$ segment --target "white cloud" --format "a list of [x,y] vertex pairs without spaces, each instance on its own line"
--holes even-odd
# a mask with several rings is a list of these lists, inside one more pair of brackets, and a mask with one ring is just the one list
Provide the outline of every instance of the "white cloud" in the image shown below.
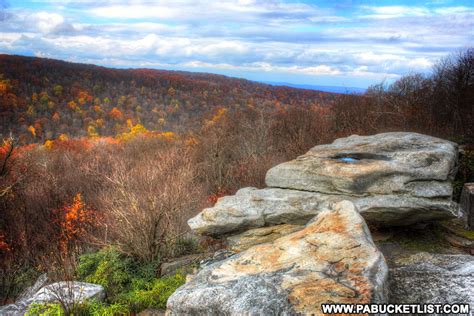
[[445,7],[434,9],[434,12],[441,15],[460,14],[474,14],[474,9],[472,8],[467,7],[463,6],[455,6],[453,7]]
[[427,17],[441,15],[466,14],[474,14],[474,9],[469,7],[461,6],[446,6],[434,8],[423,7],[419,6],[362,6],[362,8],[370,13],[359,16],[364,18],[379,19],[387,19],[407,17]]
[[155,6],[151,7],[142,5],[113,5],[109,6],[94,8],[89,11],[98,16],[110,18],[132,19],[149,18],[171,18],[175,17],[178,13],[177,11],[171,8],[164,6]]
[[44,33],[48,33],[56,29],[65,23],[64,17],[56,13],[51,13],[43,11],[31,14],[28,18],[35,26],[40,32]]
[[382,19],[397,18],[402,17],[413,16],[417,17],[426,16],[430,14],[430,10],[426,8],[422,7],[406,6],[365,6],[363,8],[371,12],[371,13],[367,15],[363,15],[362,17],[376,19]]
[[[351,16],[330,7],[323,8],[299,2],[284,2],[277,0],[228,0],[214,1],[168,0],[146,1],[96,0],[85,3],[72,0],[54,11],[17,9],[9,11],[8,19],[0,22],[0,50],[9,52],[30,54],[118,66],[162,67],[185,69],[213,69],[236,73],[240,71],[274,73],[303,76],[343,76],[379,78],[394,78],[408,72],[428,70],[434,62],[448,51],[468,45],[474,41],[472,30],[474,26],[473,8],[465,6],[358,6],[353,8],[355,13]],[[37,0],[53,2],[60,0]]]
[[247,64],[240,66],[222,63],[212,64],[214,63],[208,63],[197,61],[191,61],[183,64],[182,66],[193,68],[208,68],[213,69],[236,70],[242,70],[256,72],[272,72],[293,74],[316,75],[320,76],[337,75],[341,74],[340,70],[334,69],[327,65],[320,65],[311,67],[289,66],[277,66],[267,63],[263,62],[259,62]]
[[335,15],[329,10],[324,10],[312,5],[300,3],[293,3],[271,0],[258,1],[246,0],[242,1],[222,0],[218,1],[192,0],[170,1],[172,0],[161,0],[149,2],[137,1],[125,4],[113,2],[106,4],[99,4],[96,6],[88,9],[88,13],[100,17],[120,19],[163,19],[175,22],[188,22],[210,24],[217,22],[226,23],[240,22],[243,23],[254,23],[262,25],[272,25],[279,21],[294,21],[302,19],[307,19],[314,22],[338,22],[347,20],[343,17]]

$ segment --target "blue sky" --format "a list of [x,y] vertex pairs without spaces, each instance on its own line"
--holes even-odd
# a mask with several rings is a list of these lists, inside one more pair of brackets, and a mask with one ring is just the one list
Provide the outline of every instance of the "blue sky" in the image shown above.
[[415,72],[428,72],[437,59],[474,44],[474,0],[392,1],[324,0],[320,1],[236,0],[205,1],[171,0],[158,1],[84,0],[0,0],[0,53],[46,57],[122,68],[139,67],[211,72],[262,81],[288,82],[298,84],[330,85],[364,87],[385,80],[390,82],[404,74]]

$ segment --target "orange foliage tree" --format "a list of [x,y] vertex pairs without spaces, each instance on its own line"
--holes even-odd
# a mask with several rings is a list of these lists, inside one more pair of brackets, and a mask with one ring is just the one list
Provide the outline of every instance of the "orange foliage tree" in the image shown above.
[[73,199],[72,203],[63,207],[55,212],[57,217],[56,221],[60,229],[60,250],[62,255],[67,255],[72,253],[76,250],[77,244],[80,241],[86,236],[88,229],[96,223],[97,215],[95,211],[88,209],[83,201],[81,194],[77,193]]
[[109,116],[115,120],[121,120],[123,119],[123,115],[121,111],[116,107],[115,107],[109,112]]

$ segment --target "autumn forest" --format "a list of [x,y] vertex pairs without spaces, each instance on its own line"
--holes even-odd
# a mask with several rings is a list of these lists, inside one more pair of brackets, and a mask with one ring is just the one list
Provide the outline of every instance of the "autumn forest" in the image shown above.
[[[365,135],[391,131],[413,131],[445,138],[466,146],[457,177],[455,191],[457,198],[463,182],[474,181],[474,49],[468,48],[451,54],[440,60],[429,73],[408,74],[389,84],[384,82],[370,87],[365,94],[338,94],[270,85],[212,74],[143,69],[115,69],[56,60],[0,54],[0,135],[2,139],[0,152],[0,305],[12,302],[39,275],[46,272],[58,279],[81,279],[104,284],[110,293],[107,303],[117,309],[111,314],[136,313],[150,306],[163,307],[153,289],[163,285],[156,280],[162,263],[174,257],[220,247],[218,240],[197,238],[190,233],[185,221],[224,195],[233,194],[239,188],[248,186],[263,187],[265,171],[278,163],[292,159],[316,145],[330,142],[336,138],[353,134]],[[184,280],[172,279],[178,286]]]

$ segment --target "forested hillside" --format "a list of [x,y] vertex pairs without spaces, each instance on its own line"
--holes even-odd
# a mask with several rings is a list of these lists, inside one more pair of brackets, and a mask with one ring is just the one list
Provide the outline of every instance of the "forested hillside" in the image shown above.
[[0,108],[1,126],[0,135],[8,136],[10,132],[21,139],[21,143],[43,142],[49,139],[57,139],[61,134],[69,137],[90,136],[113,136],[128,131],[131,125],[140,124],[150,130],[182,131],[198,126],[201,122],[201,116],[220,108],[235,110],[250,107],[273,110],[289,106],[310,106],[327,105],[333,100],[335,95],[316,91],[271,86],[250,81],[209,74],[143,69],[133,69],[123,70],[106,68],[90,65],[69,63],[56,60],[5,55],[0,55]]

